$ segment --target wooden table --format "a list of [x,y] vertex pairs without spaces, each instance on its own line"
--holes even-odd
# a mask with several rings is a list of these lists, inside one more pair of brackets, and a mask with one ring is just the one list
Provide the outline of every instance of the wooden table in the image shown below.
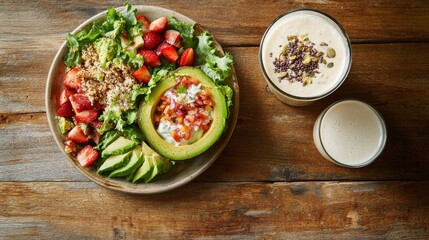
[[[162,239],[166,238],[237,239],[429,239],[429,1],[423,1],[297,1],[145,1],[144,4],[165,7],[189,16],[207,28],[227,50],[233,54],[240,86],[240,114],[234,134],[226,149],[217,161],[203,174],[191,183],[170,192],[149,196],[129,195],[109,190],[92,183],[71,166],[61,154],[51,135],[45,114],[44,95],[45,83],[50,65],[66,34],[86,19],[110,7],[123,5],[121,1],[0,1],[0,238],[27,239]],[[353,65],[347,81],[332,95],[312,105],[299,109],[281,103],[269,91],[261,73],[257,56],[260,39],[266,27],[279,14],[298,7],[311,7],[332,15],[343,25],[351,38],[353,50]],[[387,147],[381,156],[370,166],[359,169],[349,169],[337,166],[323,159],[313,144],[312,128],[318,114],[331,103],[344,98],[356,98],[369,102],[381,113],[387,122],[388,134]]]

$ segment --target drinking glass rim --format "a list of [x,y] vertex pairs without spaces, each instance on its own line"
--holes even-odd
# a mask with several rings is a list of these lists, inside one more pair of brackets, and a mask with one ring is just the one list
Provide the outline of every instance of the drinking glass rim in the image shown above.
[[[376,159],[377,159],[384,149],[387,141],[387,130],[385,122],[383,118],[379,112],[373,107],[369,104],[367,102],[352,98],[347,98],[349,99],[343,99],[335,102],[330,105],[321,113],[319,122],[318,123],[318,135],[320,144],[323,150],[329,158],[337,164],[341,166],[352,168],[360,168],[366,166],[370,164]],[[382,126],[382,138],[383,136],[382,142],[376,154],[368,160],[360,164],[356,165],[350,165],[342,163],[337,160],[331,156],[325,147],[322,140],[321,131],[321,126],[324,118],[326,114],[330,109],[336,105],[347,101],[353,101],[357,102],[362,103],[366,106],[374,113],[375,113],[379,120]]]
[[[280,15],[271,22],[264,33],[261,40],[259,48],[259,57],[260,67],[265,78],[270,83],[271,87],[273,87],[282,94],[290,98],[298,100],[308,101],[317,100],[325,97],[329,95],[339,88],[345,80],[350,72],[352,61],[352,48],[350,40],[345,30],[342,26],[336,19],[329,15],[321,11],[309,8],[298,8],[289,11]],[[279,20],[283,17],[292,13],[298,12],[301,11],[311,11],[323,15],[332,21],[337,25],[339,29],[341,34],[343,34],[347,41],[347,45],[349,54],[349,59],[348,63],[347,68],[343,77],[332,89],[320,95],[315,96],[311,97],[303,97],[294,95],[287,93],[275,85],[271,79],[268,75],[263,65],[262,52],[262,47],[264,43],[267,34],[273,25]]]

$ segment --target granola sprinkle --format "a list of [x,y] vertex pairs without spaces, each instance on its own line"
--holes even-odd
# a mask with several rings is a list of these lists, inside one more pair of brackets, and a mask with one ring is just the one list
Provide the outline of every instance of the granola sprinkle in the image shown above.
[[108,106],[116,103],[124,112],[132,107],[129,100],[133,85],[137,83],[132,76],[132,69],[124,64],[112,63],[108,69],[103,69],[100,64],[98,55],[93,45],[89,44],[82,52],[82,68],[78,75],[83,79],[81,86],[82,90],[87,95],[93,105],[98,104],[101,106]]

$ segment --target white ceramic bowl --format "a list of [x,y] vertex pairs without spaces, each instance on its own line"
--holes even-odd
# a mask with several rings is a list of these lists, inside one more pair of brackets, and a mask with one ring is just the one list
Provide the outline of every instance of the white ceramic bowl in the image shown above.
[[[62,153],[71,164],[75,168],[92,181],[104,187],[123,192],[141,194],[150,194],[164,192],[181,186],[193,180],[207,169],[219,156],[227,144],[234,130],[238,115],[239,105],[239,89],[234,67],[232,77],[224,81],[234,90],[233,104],[227,130],[217,142],[212,147],[202,154],[192,159],[181,162],[177,164],[167,173],[159,176],[152,182],[147,184],[143,183],[133,184],[120,179],[114,179],[103,176],[96,173],[93,167],[85,168],[81,167],[74,157],[68,154],[64,150],[64,142],[65,138],[60,132],[57,120],[55,118],[58,107],[57,101],[63,87],[62,82],[65,72],[66,67],[62,61],[67,52],[67,47],[64,41],[55,57],[50,68],[47,80],[45,96],[45,101],[48,121],[55,140]],[[195,21],[181,14],[168,9],[152,6],[141,6],[135,6],[137,9],[137,14],[143,14],[151,20],[164,16],[168,18],[172,16],[181,21],[195,23]],[[106,10],[87,20],[75,29],[71,34],[75,34],[83,29],[91,26],[92,22],[105,20]],[[200,25],[196,24],[196,31],[201,33],[204,29]],[[221,47],[215,40],[219,53],[224,54]],[[116,10],[120,11],[124,8],[121,7]]]

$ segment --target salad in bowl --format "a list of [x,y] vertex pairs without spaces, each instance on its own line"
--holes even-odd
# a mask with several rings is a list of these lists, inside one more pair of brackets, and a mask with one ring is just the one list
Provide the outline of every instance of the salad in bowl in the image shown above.
[[190,181],[204,171],[219,155],[230,138],[236,122],[238,111],[238,85],[233,66],[232,55],[224,52],[213,36],[189,18],[167,9],[148,6],[134,6],[127,2],[123,8],[111,9],[88,20],[74,31],[66,35],[66,42],[58,53],[50,70],[46,92],[47,113],[51,129],[58,144],[73,165],[92,180],[101,185],[118,190],[136,193],[151,193],[169,190]]

